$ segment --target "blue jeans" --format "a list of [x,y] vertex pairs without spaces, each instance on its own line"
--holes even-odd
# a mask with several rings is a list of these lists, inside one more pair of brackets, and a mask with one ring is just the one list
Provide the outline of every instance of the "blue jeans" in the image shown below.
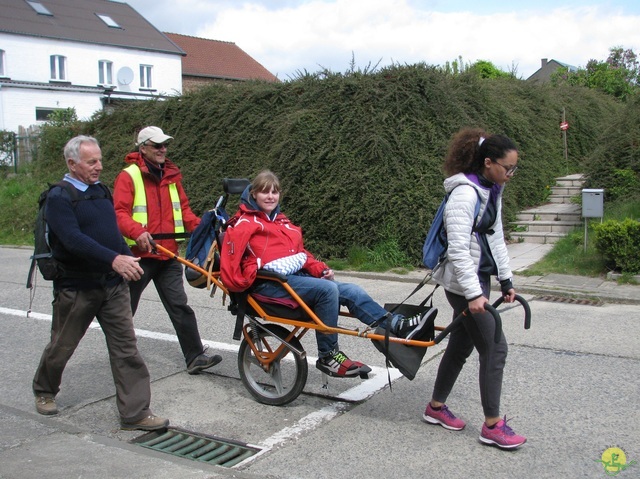
[[[338,323],[339,310],[341,305],[346,306],[351,313],[364,323],[369,325],[386,317],[387,311],[374,301],[360,286],[348,283],[343,283],[314,277],[301,273],[288,276],[288,283],[324,324],[330,327],[336,327]],[[316,336],[319,357],[323,357],[338,349],[338,337],[337,333],[327,334],[316,332]],[[289,298],[290,296],[279,283],[271,281],[264,281],[256,285],[253,291],[266,296],[277,298]]]

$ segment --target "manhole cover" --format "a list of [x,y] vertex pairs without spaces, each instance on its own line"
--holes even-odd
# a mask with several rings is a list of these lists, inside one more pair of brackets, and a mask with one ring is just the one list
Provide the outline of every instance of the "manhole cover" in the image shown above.
[[533,298],[535,300],[560,303],[571,304],[583,305],[596,306],[601,306],[603,303],[599,300],[588,299],[580,298],[574,298],[558,296],[547,295],[545,296],[540,296]]
[[227,467],[231,467],[258,453],[261,449],[234,441],[208,436],[178,429],[170,428],[165,431],[148,433],[133,440],[131,442],[147,448],[192,460]]

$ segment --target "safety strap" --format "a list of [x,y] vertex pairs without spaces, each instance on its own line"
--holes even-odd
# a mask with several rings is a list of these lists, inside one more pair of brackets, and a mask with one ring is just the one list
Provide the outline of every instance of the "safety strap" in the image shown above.
[[247,303],[248,291],[243,292],[234,294],[234,298],[237,303],[236,322],[233,335],[234,340],[241,340],[242,325],[243,326]]

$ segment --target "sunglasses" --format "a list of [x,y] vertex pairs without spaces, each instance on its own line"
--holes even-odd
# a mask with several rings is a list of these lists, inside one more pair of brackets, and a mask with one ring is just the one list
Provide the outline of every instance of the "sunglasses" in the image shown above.
[[151,142],[153,143],[145,143],[145,146],[148,146],[153,148],[157,150],[164,148],[167,148],[168,144],[169,143],[160,143],[160,144]]
[[518,168],[518,166],[512,166],[510,167],[502,164],[496,161],[493,163],[497,164],[505,169],[505,173],[507,176],[511,176],[515,174],[515,173]]

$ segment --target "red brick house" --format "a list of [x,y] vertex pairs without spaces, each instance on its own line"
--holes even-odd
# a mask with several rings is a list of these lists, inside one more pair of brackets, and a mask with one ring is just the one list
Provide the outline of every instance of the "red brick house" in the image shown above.
[[271,73],[259,63],[234,43],[165,32],[164,34],[182,50],[186,52],[186,56],[182,57],[182,67],[183,91],[187,92],[204,85],[218,81],[231,82],[251,80],[256,79],[271,82],[279,81],[276,76]]

